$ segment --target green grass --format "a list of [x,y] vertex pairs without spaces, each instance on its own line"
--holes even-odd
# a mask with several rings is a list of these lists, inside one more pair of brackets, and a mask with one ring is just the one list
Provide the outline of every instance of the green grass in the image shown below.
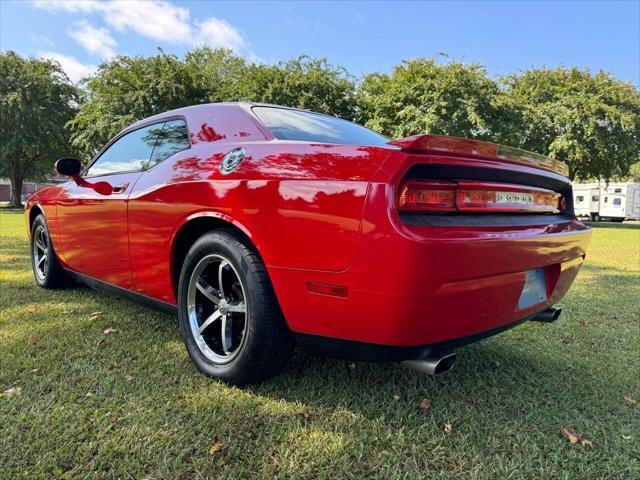
[[[555,325],[530,323],[461,350],[456,368],[444,378],[433,379],[395,365],[355,364],[297,354],[283,375],[260,386],[238,389],[208,379],[196,371],[183,348],[175,318],[82,286],[65,292],[37,289],[31,275],[22,212],[1,212],[0,385],[0,451],[0,478],[143,478],[147,479],[256,478],[620,478],[637,479],[640,475],[640,407],[627,405],[624,395],[640,401],[640,228],[596,228],[585,266],[562,304],[564,315]],[[570,444],[560,431],[567,425],[593,443],[593,448]],[[418,410],[422,398],[432,399],[431,410]],[[445,421],[453,426],[450,434],[441,430]],[[109,326],[118,332],[104,334]],[[92,312],[103,312],[92,320]]]

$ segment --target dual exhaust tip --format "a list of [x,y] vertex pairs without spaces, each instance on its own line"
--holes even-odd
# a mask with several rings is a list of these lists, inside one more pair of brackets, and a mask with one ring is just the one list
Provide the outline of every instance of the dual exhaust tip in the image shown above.
[[[449,371],[453,368],[457,357],[456,352],[448,352],[443,354],[431,354],[424,358],[413,360],[402,361],[402,365],[424,374],[432,376],[440,375]],[[560,316],[562,309],[558,307],[549,307],[535,315],[531,320],[534,321],[549,323],[556,321]]]

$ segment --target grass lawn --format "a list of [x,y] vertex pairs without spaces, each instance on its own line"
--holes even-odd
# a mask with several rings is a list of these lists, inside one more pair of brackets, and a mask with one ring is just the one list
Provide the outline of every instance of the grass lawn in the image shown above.
[[[354,364],[297,354],[283,375],[263,385],[242,389],[228,387],[198,374],[188,357],[179,336],[176,319],[119,298],[82,287],[65,291],[48,291],[37,288],[32,278],[22,212],[0,212],[1,245],[0,346],[0,478],[145,478],[152,479],[251,478],[534,478],[640,478],[640,405],[633,407],[633,399],[640,400],[640,228],[595,228],[588,259],[572,290],[562,302],[564,314],[556,324],[529,323],[459,351],[458,363],[451,373],[435,380],[396,365]],[[580,437],[573,446],[561,431],[567,426]],[[430,399],[430,408],[418,408],[422,399]]]

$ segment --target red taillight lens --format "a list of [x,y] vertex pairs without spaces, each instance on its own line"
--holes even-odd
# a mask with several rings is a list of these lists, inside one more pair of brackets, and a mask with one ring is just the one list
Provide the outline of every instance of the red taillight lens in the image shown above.
[[401,185],[398,202],[399,210],[404,211],[421,211],[444,212],[450,211],[471,212],[515,212],[560,213],[566,206],[566,200],[560,195],[549,190],[516,185],[472,182],[443,182],[421,181],[408,181]]
[[422,211],[426,210],[430,211],[441,212],[455,211],[455,192],[456,184],[452,182],[437,182],[407,181],[401,186],[398,201],[399,209],[405,211]]

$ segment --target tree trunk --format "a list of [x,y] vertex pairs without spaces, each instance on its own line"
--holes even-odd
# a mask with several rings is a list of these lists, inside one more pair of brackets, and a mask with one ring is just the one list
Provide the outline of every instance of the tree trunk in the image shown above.
[[21,197],[22,189],[24,178],[19,169],[15,165],[11,172],[10,178],[11,184],[11,196],[10,205],[15,208],[22,209],[23,205],[21,201]]

